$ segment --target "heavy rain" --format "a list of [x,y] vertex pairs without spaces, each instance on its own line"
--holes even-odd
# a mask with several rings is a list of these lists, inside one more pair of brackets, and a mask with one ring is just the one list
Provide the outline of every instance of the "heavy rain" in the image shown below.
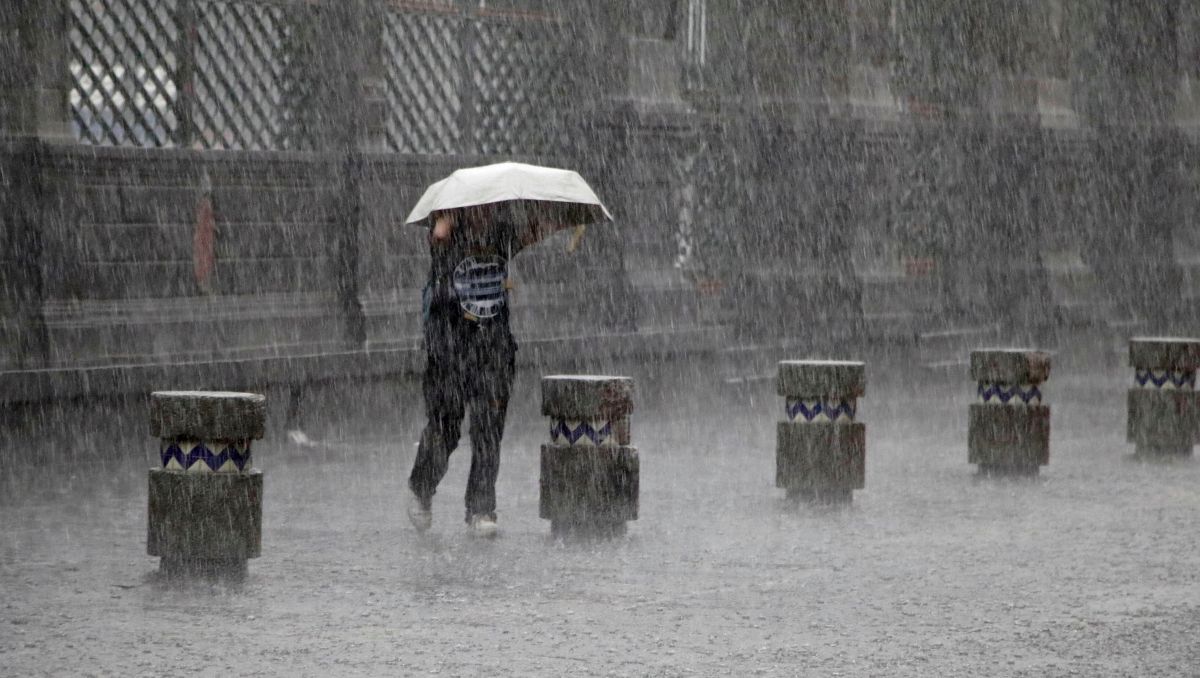
[[1191,455],[1200,438],[1200,226],[1200,2],[1168,0],[3,0],[0,15],[0,676],[330,675],[337,676],[1192,676],[1200,674],[1200,467]]

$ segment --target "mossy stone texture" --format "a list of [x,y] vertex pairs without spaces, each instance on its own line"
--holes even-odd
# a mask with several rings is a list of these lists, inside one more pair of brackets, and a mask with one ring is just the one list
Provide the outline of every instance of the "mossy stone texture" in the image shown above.
[[1200,369],[1200,339],[1184,338],[1132,338],[1129,343],[1129,360],[1132,367],[1144,369],[1181,371],[1188,372]]
[[616,536],[623,533],[625,522],[637,519],[639,490],[640,462],[637,449],[631,446],[630,415],[633,411],[634,383],[629,377],[588,375],[554,375],[542,377],[542,413],[556,420],[596,422],[605,420],[612,425],[615,445],[582,445],[546,444],[541,446],[539,516],[551,521],[552,534],[562,536],[568,533],[590,533]]
[[263,475],[256,471],[235,474],[189,473],[152,469],[149,473],[149,501],[147,551],[149,555],[179,561],[235,561],[258,557],[261,551]]
[[605,420],[614,421],[627,417],[634,409],[634,381],[629,377],[585,375],[552,375],[543,377],[541,381],[542,403],[542,414],[553,418],[569,420]]
[[637,520],[638,514],[639,480],[640,462],[637,450],[630,446],[594,447],[545,444],[541,448],[541,468],[539,514],[541,518],[573,525],[604,524]]
[[161,391],[150,394],[150,434],[156,437],[166,439],[184,439],[225,441],[259,439],[264,435],[266,412],[266,399],[264,395],[247,393],[189,391]]
[[1051,359],[1049,353],[1033,349],[981,349],[970,352],[970,375],[973,380],[980,382],[1002,383],[1011,385],[1032,384],[1041,384],[1050,377]]
[[865,425],[861,423],[807,423],[777,422],[776,486],[790,490],[862,489],[865,485]]
[[866,372],[865,363],[853,361],[809,360],[789,360],[780,362],[778,366],[776,387],[778,395],[793,398],[833,397],[851,399],[864,396],[866,387]]
[[1127,392],[1128,417],[1127,422],[1127,441],[1136,445],[1141,449],[1163,449],[1185,451],[1200,443],[1200,392],[1191,390],[1158,390],[1134,388]]
[[1012,406],[980,404],[969,405],[969,463],[988,467],[1011,468],[1034,468],[1048,464],[1050,445],[1050,408],[1046,405],[1032,405]]

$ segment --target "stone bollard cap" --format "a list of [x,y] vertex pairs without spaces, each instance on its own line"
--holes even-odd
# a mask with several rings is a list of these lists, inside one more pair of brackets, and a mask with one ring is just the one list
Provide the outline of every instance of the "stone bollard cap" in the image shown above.
[[227,392],[185,391],[152,392],[150,404],[150,423],[151,435],[161,438],[189,438],[201,440],[228,440],[261,439],[264,434],[266,397],[260,394]]
[[1137,337],[1129,341],[1129,353],[1130,365],[1136,368],[1179,371],[1188,372],[1200,369],[1200,339],[1185,338]]
[[980,349],[971,352],[970,374],[972,379],[983,382],[996,382],[1015,385],[1022,384],[1040,384],[1049,378],[1051,363],[1050,355],[1046,352],[1033,349]]
[[552,375],[543,377],[541,381],[543,415],[565,419],[580,420],[602,419],[613,420],[626,416],[633,411],[634,381],[627,377],[590,375]]
[[822,396],[835,397],[856,398],[864,395],[866,386],[865,363],[853,361],[813,360],[789,360],[778,363],[777,384],[777,392],[780,396],[797,398]]

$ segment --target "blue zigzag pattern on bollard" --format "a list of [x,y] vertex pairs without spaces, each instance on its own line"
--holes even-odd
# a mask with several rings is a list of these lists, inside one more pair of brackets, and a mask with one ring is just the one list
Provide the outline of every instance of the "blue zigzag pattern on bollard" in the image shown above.
[[606,421],[594,423],[586,421],[577,422],[576,427],[571,427],[567,420],[557,420],[551,425],[550,432],[551,440],[556,443],[564,440],[570,445],[575,445],[582,441],[590,442],[594,446],[602,446],[609,442],[612,434],[612,422]]
[[232,445],[226,447],[219,453],[215,453],[201,442],[196,444],[186,453],[178,443],[172,443],[160,453],[163,468],[167,468],[173,459],[182,470],[190,470],[198,463],[203,463],[210,471],[217,472],[228,462],[232,462],[239,472],[244,471],[251,461],[251,451],[247,448],[244,453]]
[[1135,372],[1135,381],[1140,387],[1147,388],[1151,385],[1155,388],[1195,389],[1196,375],[1195,371],[1186,372],[1182,371],[1156,370],[1138,368]]
[[1002,404],[1007,405],[1016,398],[1024,404],[1041,404],[1042,395],[1037,385],[1011,386],[1000,383],[980,382],[978,386],[978,396],[982,402],[987,403],[997,400]]
[[801,399],[794,400],[789,399],[786,404],[786,412],[789,420],[794,422],[802,419],[806,422],[812,422],[822,417],[832,421],[843,419],[853,421],[856,415],[855,400],[829,399],[825,400],[815,399],[811,400]]

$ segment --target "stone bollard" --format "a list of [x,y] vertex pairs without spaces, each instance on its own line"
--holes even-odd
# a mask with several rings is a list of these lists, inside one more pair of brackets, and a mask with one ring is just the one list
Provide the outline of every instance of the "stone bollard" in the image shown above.
[[263,438],[266,397],[256,394],[216,392],[153,392],[150,405],[150,432],[161,440],[160,455],[161,467],[149,471],[148,532],[147,553],[161,558],[160,569],[165,575],[245,575],[247,559],[260,556],[262,515],[262,472],[251,468],[251,440]]
[[860,361],[780,361],[777,376],[777,393],[785,398],[786,420],[777,424],[776,487],[786,488],[788,499],[836,503],[850,502],[853,489],[862,489],[865,484],[865,425],[856,421],[857,399],[865,394],[865,364]]
[[1050,371],[1050,355],[1044,352],[1024,349],[986,349],[971,352],[970,376],[977,382],[978,401],[969,407],[969,463],[976,464],[983,475],[1037,475],[1041,466],[1049,464],[1050,408],[1042,403],[1041,385],[1048,379]]
[[1135,338],[1130,340],[1130,362],[1135,371],[1135,386],[1128,391],[1127,441],[1135,445],[1136,454],[1140,456],[1185,456],[1190,454],[1194,445],[1200,442],[1200,392],[1196,392],[1196,373],[1200,365],[1200,339]]
[[550,443],[541,447],[540,518],[551,520],[551,533],[557,537],[572,535],[616,536],[624,533],[627,521],[637,519],[639,486],[639,459],[637,450],[630,445],[630,417],[633,407],[633,380],[624,376],[544,376],[541,382],[543,414],[551,418]]

